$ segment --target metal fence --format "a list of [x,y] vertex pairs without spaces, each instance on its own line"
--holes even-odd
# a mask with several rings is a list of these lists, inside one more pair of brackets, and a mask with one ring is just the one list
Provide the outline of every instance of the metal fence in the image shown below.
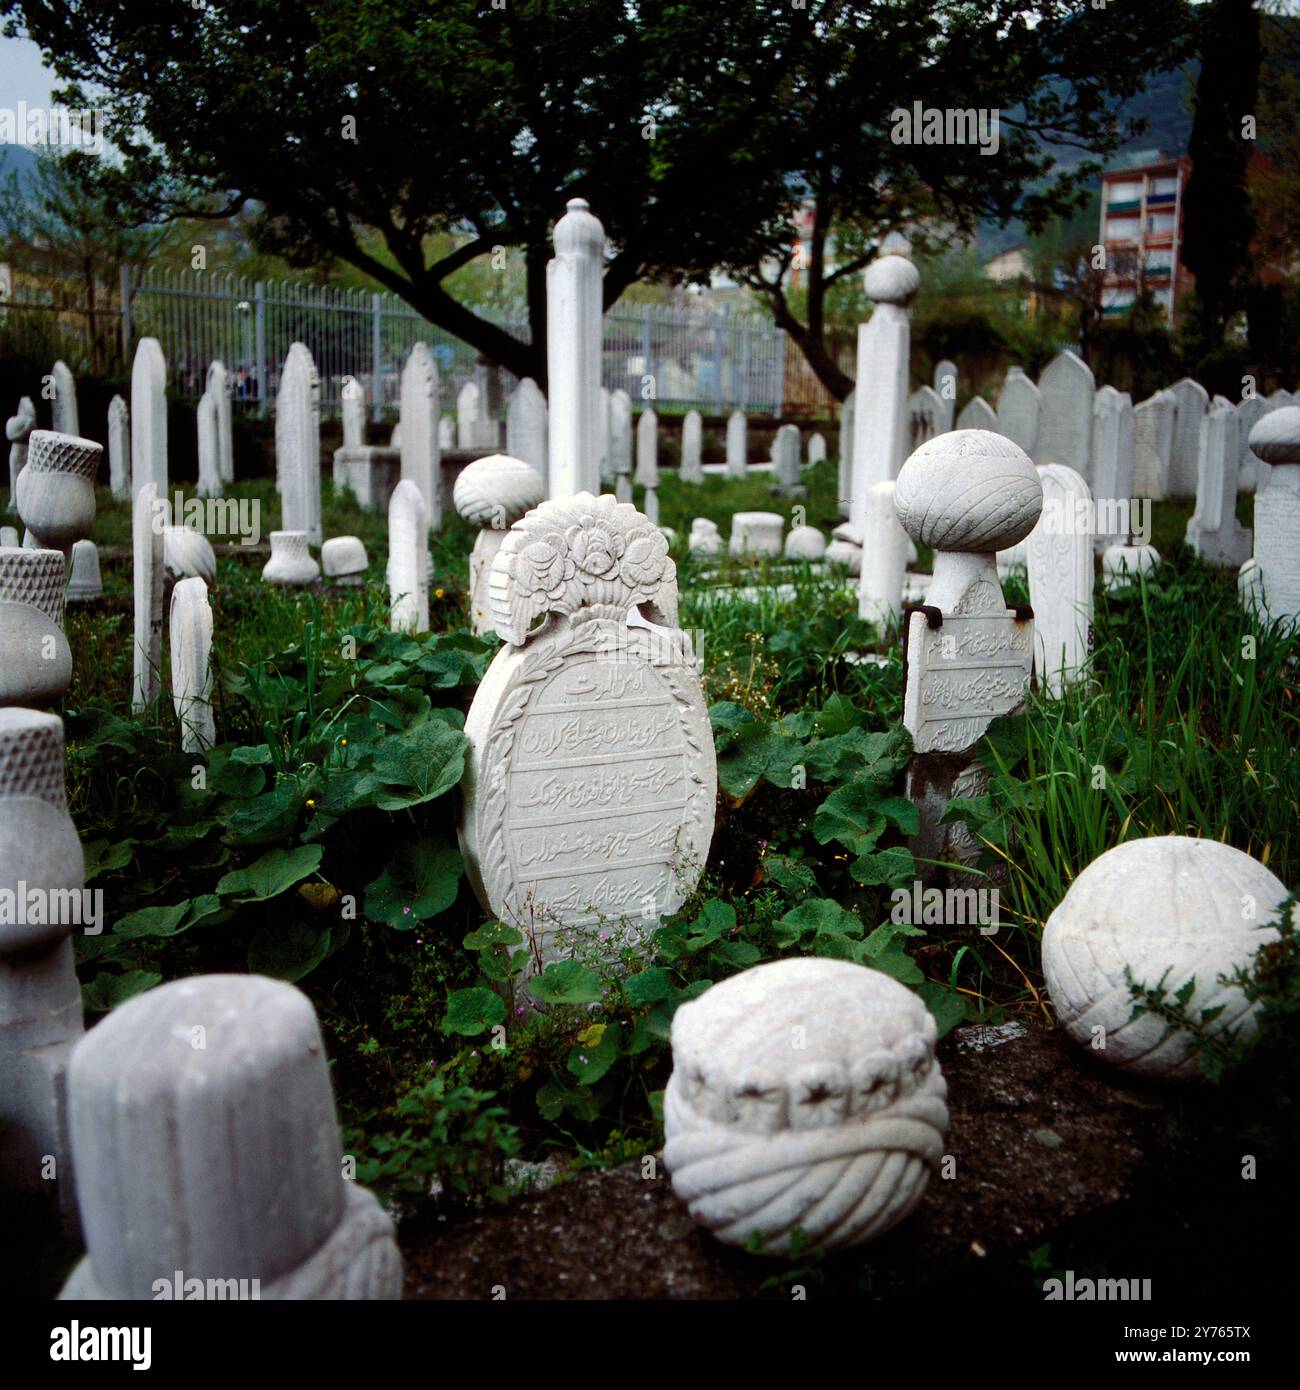
[[[444,411],[452,413],[459,388],[471,379],[483,384],[484,368],[471,347],[425,321],[413,308],[392,294],[284,281],[259,282],[198,272],[149,268],[122,286],[122,346],[128,362],[140,337],[158,337],[169,366],[169,390],[181,398],[196,399],[203,392],[208,364],[218,357],[226,364],[238,406],[263,413],[274,399],[289,344],[301,340],[311,351],[320,376],[322,412],[338,414],[344,380],[353,376],[363,385],[373,420],[396,418],[402,363],[414,342],[426,342],[439,366]],[[721,311],[705,305],[672,306],[617,304],[604,315],[603,385],[626,390],[635,402],[721,413],[737,407],[778,416],[787,408],[817,408],[823,401],[793,402],[786,397],[788,339],[771,321],[749,313]],[[526,314],[520,309],[479,309],[482,315],[526,342],[531,338]],[[503,396],[514,388],[514,378],[498,368]]]

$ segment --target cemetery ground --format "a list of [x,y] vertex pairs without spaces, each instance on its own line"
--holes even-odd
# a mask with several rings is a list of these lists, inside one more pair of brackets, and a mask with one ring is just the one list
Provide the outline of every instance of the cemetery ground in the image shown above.
[[[992,776],[987,796],[949,806],[984,843],[981,883],[1000,890],[998,929],[895,921],[893,889],[945,881],[941,866],[916,863],[906,845],[918,813],[901,792],[910,743],[900,724],[904,674],[898,639],[858,620],[856,589],[811,568],[686,555],[690,519],[774,507],[767,475],[661,484],[661,521],[676,529],[683,626],[696,645],[717,748],[720,790],[711,860],[695,894],[637,953],[619,945],[621,921],[528,981],[526,940],[513,926],[486,920],[465,878],[455,836],[468,704],[498,644],[469,634],[466,594],[471,531],[448,509],[434,538],[430,636],[388,631],[384,521],[324,489],[324,533],[359,535],[371,560],[364,586],[281,589],[260,582],[265,549],[222,547],[213,595],[218,745],[203,761],[181,751],[169,700],[131,718],[129,514],[102,489],[93,537],[101,547],[106,603],[67,614],[74,680],[64,700],[69,807],[85,846],[88,888],[103,890],[107,930],[75,938],[88,1018],[159,982],[202,972],[259,972],[299,983],[321,1016],[353,1175],[398,1211],[409,1295],[483,1297],[503,1283],[513,1296],[788,1296],[791,1283],[854,1296],[969,1290],[1040,1299],[1042,1280],[1060,1269],[1117,1268],[1132,1250],[1135,1273],[1166,1275],[1161,1292],[1282,1294],[1276,1167],[1263,1159],[1295,1144],[1300,964],[1292,932],[1262,954],[1247,991],[1263,1001],[1261,1037],[1232,1087],[1165,1089],[1102,1072],[1052,1028],[1038,957],[1042,926],[1080,870],[1122,839],[1176,833],[1224,840],[1294,881],[1300,723],[1294,642],[1246,623],[1232,573],[1205,568],[1180,542],[1192,504],[1156,503],[1152,541],[1167,563],[1142,584],[1097,597],[1092,679],[994,725],[979,751]],[[953,1108],[950,1153],[982,1175],[978,1184],[933,1182],[925,1204],[900,1232],[846,1255],[758,1263],[718,1245],[688,1222],[657,1160],[672,1011],[722,978],[768,959],[814,954],[866,963],[914,988],[938,1019]],[[1133,981],[1134,1000],[1205,1037],[1201,1061],[1214,1082],[1241,1060],[1152,981]],[[830,530],[836,519],[834,461],[805,470],[807,523]],[[271,481],[235,484],[226,495],[260,501],[263,544],[279,518]],[[1258,1156],[1262,1177],[1225,1203],[1223,1178],[1246,1153]],[[67,1248],[38,1266],[39,1296],[53,1295],[78,1252]]]

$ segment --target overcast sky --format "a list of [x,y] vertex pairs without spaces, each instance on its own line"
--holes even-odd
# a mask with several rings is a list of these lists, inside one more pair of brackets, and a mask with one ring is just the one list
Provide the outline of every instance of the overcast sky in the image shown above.
[[29,106],[49,106],[54,77],[42,67],[40,49],[36,44],[26,39],[0,37],[0,105],[11,108],[16,107],[21,100]]

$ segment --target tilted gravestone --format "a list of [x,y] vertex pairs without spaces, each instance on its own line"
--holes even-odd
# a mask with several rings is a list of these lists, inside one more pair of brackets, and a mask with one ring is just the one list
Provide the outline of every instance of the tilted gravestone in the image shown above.
[[1207,564],[1238,569],[1251,556],[1252,538],[1250,530],[1239,525],[1236,519],[1237,473],[1240,461],[1237,415],[1234,405],[1224,402],[1212,407],[1201,420],[1196,507],[1186,526],[1185,541]]
[[523,460],[503,455],[492,455],[468,464],[457,477],[453,491],[453,501],[459,515],[472,525],[480,527],[469,561],[471,625],[474,632],[480,636],[493,630],[488,586],[493,562],[509,527],[545,499],[545,483],[541,474]]
[[1043,509],[1038,521],[1024,542],[1035,634],[1033,664],[1041,685],[1053,696],[1059,696],[1067,685],[1080,677],[1087,665],[1094,608],[1092,500],[1086,482],[1073,470],[1056,464],[1037,468],[1043,492]]
[[490,591],[495,628],[505,642],[476,693],[465,727],[472,748],[466,767],[460,837],[470,879],[488,911],[525,933],[535,964],[566,954],[564,934],[608,923],[611,932],[635,940],[690,896],[706,861],[713,831],[717,783],[713,740],[693,654],[677,627],[677,578],[665,538],[645,515],[609,496],[580,495],[543,503],[511,527],[492,567]]
[[341,1146],[323,1040],[311,1003],[293,986],[260,976],[210,975],[174,981],[131,999],[111,1013],[75,1047],[68,1069],[68,1118],[87,1254],[65,1283],[60,1299],[257,1298],[264,1300],[397,1299],[402,1291],[402,1270],[391,1221],[371,1194],[343,1177]]
[[84,858],[77,834],[65,806],[63,725],[57,716],[28,709],[0,708],[0,890],[10,907],[0,918],[0,1164],[0,1188],[29,1194],[58,1189],[67,1211],[72,1209],[71,1154],[66,1132],[63,1079],[70,1050],[82,1033],[81,993],[74,966],[71,933],[75,926],[93,927],[83,913]]
[[1074,352],[1066,350],[1058,354],[1044,370],[1039,379],[1040,403],[1037,443],[1033,458],[1037,464],[1057,463],[1071,468],[1088,482],[1090,478],[1095,381],[1092,371]]

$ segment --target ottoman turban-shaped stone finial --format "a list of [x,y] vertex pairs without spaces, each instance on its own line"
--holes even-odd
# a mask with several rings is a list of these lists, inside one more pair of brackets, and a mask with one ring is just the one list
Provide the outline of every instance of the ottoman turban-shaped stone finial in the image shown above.
[[545,499],[546,487],[540,472],[522,460],[499,453],[471,462],[457,477],[453,490],[453,499],[457,512],[467,521],[480,528],[470,556],[470,605],[473,630],[480,635],[493,631],[489,587],[492,564],[509,528]]
[[0,705],[46,706],[55,702],[69,686],[72,672],[71,653],[62,629],[66,583],[66,561],[60,550],[0,547],[0,630],[4,635],[5,660],[0,665]]
[[876,303],[887,303],[905,306],[912,300],[918,290],[920,281],[919,273],[913,263],[905,257],[894,255],[886,255],[875,260],[865,269],[863,283],[866,294]]
[[1222,1009],[1202,1025],[1211,1036],[1238,1030],[1248,1039],[1255,1032],[1254,1008],[1238,986],[1224,982],[1241,967],[1248,967],[1257,949],[1278,939],[1272,924],[1288,893],[1283,883],[1249,855],[1217,841],[1165,835],[1123,842],[1094,859],[1076,878],[1046,924],[1042,941],[1042,965],[1057,1019],[1070,1037],[1102,1061],[1145,1075],[1182,1080],[1199,1078],[1194,1036],[1152,1011],[1133,1016],[1136,1004],[1129,982],[1154,989],[1162,983],[1169,1001],[1194,977],[1196,987],[1182,1008],[1198,1024],[1205,1010]]
[[60,1297],[150,1300],[175,1281],[260,1280],[260,1299],[391,1299],[401,1295],[401,1265],[390,1221],[371,1194],[344,1179],[333,1099],[320,1030],[311,1004],[297,988],[262,976],[214,975],[180,980],[138,996],[115,1010],[74,1048],[68,1076],[69,1119],[87,1256],[69,1278]]
[[785,1255],[797,1229],[812,1249],[839,1249],[872,1240],[904,1219],[918,1203],[940,1158],[948,1122],[946,1086],[934,1055],[937,1026],[922,1001],[888,976],[848,962],[814,958],[769,962],[730,978],[679,1009],[672,1022],[673,1071],[665,1095],[665,1164],[693,1219],[725,1243]]
[[69,563],[73,543],[88,536],[97,513],[94,486],[103,450],[98,442],[53,431],[33,430],[28,443],[27,464],[17,479],[15,500],[21,518],[41,547],[61,550]]

